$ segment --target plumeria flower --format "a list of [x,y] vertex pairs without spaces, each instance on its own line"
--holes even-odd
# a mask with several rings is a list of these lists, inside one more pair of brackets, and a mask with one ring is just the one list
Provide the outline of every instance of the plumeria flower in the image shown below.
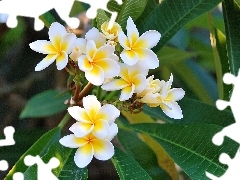
[[[97,159],[102,161],[110,159],[114,154],[114,147],[108,138],[100,139],[95,136],[92,133],[80,138],[72,134],[62,137],[59,142],[64,146],[71,148],[78,148],[76,152],[74,157],[74,161],[79,168],[83,168],[87,166],[91,161],[93,158],[93,156]],[[111,138],[117,134],[117,131],[116,126],[113,126]]]
[[91,83],[97,86],[102,85],[104,81],[105,78],[111,78],[116,76],[119,74],[120,68],[118,64],[115,60],[114,51],[115,50],[113,46],[107,45],[101,46],[99,49],[93,40],[89,40],[88,42],[87,40],[86,51],[86,55],[83,55],[78,58],[78,65],[81,70],[85,72],[86,79]]
[[76,38],[75,34],[71,33],[67,33],[65,27],[60,24],[56,22],[55,22],[50,25],[49,32],[48,31],[50,41],[42,40],[38,40],[34,42],[30,43],[30,48],[35,51],[40,53],[47,54],[48,54],[40,63],[39,62],[35,68],[35,71],[40,71],[44,69],[54,62],[56,59],[57,70],[61,70],[66,67],[66,66],[68,62],[68,54],[70,54],[72,50],[75,43]]
[[108,28],[109,24],[109,22],[107,21],[105,22],[101,25],[101,29],[105,37],[110,40],[114,40],[118,41],[118,35],[122,30],[121,26],[119,24],[115,22],[114,23],[111,29]]
[[183,117],[181,108],[180,107],[176,101],[180,100],[184,97],[185,93],[185,92],[183,89],[179,88],[175,88],[171,89],[171,87],[173,80],[173,75],[171,75],[169,80],[170,81],[166,82],[162,80],[161,83],[161,88],[159,92],[155,93],[147,93],[142,99],[141,97],[141,102],[145,103],[151,107],[155,107],[160,106],[165,114],[170,117],[176,119],[180,119]]
[[148,70],[144,65],[144,64],[139,62],[139,63],[136,64],[132,66],[127,66],[126,64],[120,63],[120,75],[119,73],[120,79],[115,79],[112,81],[108,83],[102,85],[102,89],[104,90],[111,91],[118,90],[122,89],[121,94],[119,100],[122,101],[128,100],[128,99],[132,97],[133,93],[139,93],[144,90],[145,87],[147,83],[146,78],[148,71]]
[[86,53],[86,40],[82,38],[77,38],[74,45],[72,52],[69,56],[72,60],[76,62],[81,55]]
[[93,40],[95,42],[96,46],[96,48],[100,48],[102,46],[106,45],[106,38],[100,33],[98,29],[94,27],[94,28],[91,29],[86,33],[85,38],[87,41]]
[[147,84],[145,88],[142,92],[137,94],[138,97],[143,97],[148,93],[154,93],[158,92],[161,88],[161,81],[158,79],[154,79],[154,75],[153,75],[147,78]]
[[115,119],[120,115],[120,111],[114,106],[109,104],[107,104],[101,107],[100,103],[94,95],[90,95],[88,96],[83,98],[83,105],[84,109],[78,106],[68,107],[68,111],[71,116],[78,121],[79,122],[77,122],[71,126],[69,130],[73,132],[77,137],[83,137],[90,133],[92,133],[95,137],[99,138],[103,138],[107,136],[108,135],[110,130],[109,131],[110,126],[114,123]]
[[149,69],[154,69],[158,67],[159,66],[159,62],[156,54],[151,50],[150,49],[155,46],[156,46],[159,41],[161,36],[160,33],[154,30],[151,30],[144,33],[139,37],[139,33],[138,30],[131,17],[129,17],[127,21],[127,36],[122,32],[119,33],[118,38],[120,44],[124,49],[120,55],[122,59],[126,64],[131,66],[135,64],[140,60],[145,62]]

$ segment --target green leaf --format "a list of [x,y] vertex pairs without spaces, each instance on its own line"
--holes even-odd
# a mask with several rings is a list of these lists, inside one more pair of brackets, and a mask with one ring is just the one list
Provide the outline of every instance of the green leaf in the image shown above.
[[114,165],[121,180],[138,179],[151,180],[151,178],[143,168],[129,155],[127,154],[123,151],[116,147],[115,148],[115,153],[113,157],[112,156],[112,161]]
[[217,89],[217,85],[214,79],[207,73],[205,69],[201,68],[196,62],[189,60],[188,60],[183,63],[176,63],[171,65],[170,67],[174,74],[179,78],[181,78],[197,97],[201,100],[210,104],[213,104],[216,100],[218,96]]
[[240,55],[240,34],[238,29],[239,29],[240,9],[236,2],[232,0],[224,0],[222,4],[225,26],[226,35],[227,45],[228,58],[230,66],[230,70],[232,74],[237,75],[240,67],[240,63],[239,59]]
[[177,120],[172,119],[165,115],[161,109],[160,107],[152,108],[148,106],[144,106],[144,113],[145,113],[156,119],[160,119],[165,121],[168,122],[180,124],[213,124],[224,127],[229,125],[235,122],[234,118],[231,112],[227,110],[221,111],[218,110],[215,106],[207,104],[197,100],[186,98],[185,97],[181,100],[177,102],[180,106],[182,110],[183,115],[183,119]]
[[[52,171],[56,177],[60,180],[67,180],[71,179],[78,180],[87,180],[88,174],[87,168],[80,168],[75,165],[74,161],[74,157],[76,150],[74,149],[67,148],[63,146],[58,142],[56,142],[50,146],[48,151],[45,155],[41,154],[41,159],[47,164],[52,157],[56,157],[60,162],[60,166],[59,166],[55,169],[52,170]],[[37,179],[37,165],[29,167],[24,173],[24,176],[26,180],[33,180]]]
[[60,135],[60,128],[54,128],[45,134],[32,145],[21,157],[17,162],[12,169],[8,174],[5,179],[6,180],[12,180],[12,177],[15,172],[25,172],[28,168],[24,163],[24,159],[26,155],[30,155],[34,156],[46,153],[47,152],[49,147],[56,142],[59,141]]
[[123,129],[119,129],[118,135],[117,136],[118,140],[126,152],[134,158],[151,177],[153,179],[159,180],[157,179],[166,180],[171,180],[170,176],[161,168],[159,166],[157,161],[157,157],[152,149],[139,139],[136,133]]
[[104,10],[100,9],[97,11],[97,18],[96,16],[97,26],[99,30],[101,29],[101,25],[106,21],[109,21],[110,18]]
[[141,32],[144,32],[148,30],[156,30],[160,32],[162,36],[160,41],[157,46],[153,49],[156,53],[160,49],[183,27],[189,22],[208,11],[212,9],[222,1],[220,0],[190,0],[192,1],[186,0],[181,0],[177,1],[173,0],[164,0],[157,6],[155,8],[148,16],[145,20],[141,22],[138,26]]
[[[215,29],[216,41],[216,45],[220,59],[221,63],[221,68],[222,74],[228,73],[230,69],[228,61],[228,59],[226,47],[226,39],[225,35],[220,31],[221,30]],[[232,88],[232,85],[226,85],[224,82],[223,84],[223,99],[225,100],[229,100],[230,96],[230,92]]]
[[212,137],[222,129],[218,126],[212,125],[190,125],[156,124],[135,124],[126,126],[141,133],[145,133],[151,136],[165,148],[165,149],[173,159],[188,175],[192,179],[199,179],[203,180],[208,179],[205,174],[206,170],[207,171],[217,176],[221,176],[227,169],[227,165],[224,165],[219,162],[219,155],[224,152],[228,154],[232,157],[234,156],[239,146],[236,142],[226,138],[222,146],[215,146],[212,142]]
[[197,56],[197,53],[195,52],[189,52],[175,48],[168,46],[164,46],[157,54],[158,57],[160,62],[160,65],[167,65],[177,63],[179,63],[187,59]]
[[141,15],[145,8],[147,4],[148,0],[125,0],[123,3],[122,8],[118,15],[117,21],[121,26],[124,31],[126,27],[127,20],[129,17],[130,16],[134,21],[138,19]]
[[29,100],[20,115],[20,118],[34,118],[45,117],[49,116],[54,115],[63,111],[67,109],[68,106],[65,103],[64,105],[64,101],[70,98],[70,96],[69,94],[65,94],[59,95],[60,92],[56,90],[48,90],[36,95]]
[[[10,166],[14,165],[16,161],[20,158],[22,154],[34,144],[46,131],[47,130],[36,128],[27,129],[23,128],[25,129],[16,129],[15,133],[14,134],[14,139],[16,143],[15,145],[11,146],[5,146],[0,148],[0,159],[6,159],[10,165]],[[0,135],[0,139],[4,139],[6,137],[2,135],[1,137]]]

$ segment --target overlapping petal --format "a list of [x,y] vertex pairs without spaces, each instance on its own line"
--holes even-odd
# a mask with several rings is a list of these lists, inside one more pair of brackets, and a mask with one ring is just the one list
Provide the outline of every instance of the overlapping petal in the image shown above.
[[76,35],[72,33],[70,33],[66,34],[66,35],[62,37],[61,44],[61,48],[60,46],[61,51],[65,51],[67,54],[71,53],[73,48],[75,44],[76,39]]
[[[50,42],[51,40],[52,44],[56,44],[60,45],[61,40],[61,36],[62,37],[67,34],[67,32],[64,26],[59,23],[55,22],[54,23],[53,22],[49,28],[49,33],[48,31]],[[57,49],[59,48],[58,46]]]
[[123,50],[120,55],[120,56],[124,62],[125,63],[130,66],[131,66],[137,63],[139,59],[139,57],[137,53],[135,51],[131,50]]
[[170,90],[168,94],[168,99],[170,99],[172,101],[176,101],[180,100],[184,97],[185,93],[185,91],[183,89],[179,88],[174,88]]
[[[91,119],[90,118],[87,113],[85,109],[78,106],[72,106],[74,107],[69,107],[68,110],[69,113],[75,120],[86,123],[89,123]],[[84,98],[83,99],[84,101]]]
[[76,135],[74,136],[81,138],[79,137],[83,137],[87,135],[93,131],[95,127],[91,122],[87,123],[77,122],[73,124],[73,125],[68,129]]
[[160,106],[165,114],[171,118],[177,119],[181,119],[183,117],[181,108],[180,107],[177,102],[173,101],[171,102],[165,102],[160,105]]
[[85,55],[83,55],[79,57],[78,60],[78,65],[79,69],[86,72],[86,71],[90,71],[94,68],[93,67],[92,63],[90,63],[88,57]]
[[29,44],[30,48],[35,51],[43,54],[56,54],[57,50],[55,48],[52,44],[51,42],[44,40],[38,40]]
[[114,148],[112,144],[112,143],[107,140],[103,139],[95,139],[94,141],[93,139],[92,145],[93,143],[94,153],[94,157],[99,160],[107,160],[111,158],[114,154]]
[[104,72],[102,68],[96,65],[94,66],[93,66],[92,70],[85,72],[86,79],[93,84],[97,86],[99,86],[103,84],[104,80]]
[[135,90],[135,85],[131,85],[133,86],[128,86],[122,89],[121,94],[119,100],[122,101],[129,100],[127,99],[131,98]]
[[146,79],[146,77],[141,74],[136,74],[138,75],[134,76],[133,81],[133,83],[135,87],[135,91],[133,92],[138,93],[139,93],[143,91],[147,84]]
[[117,124],[113,123],[109,128],[109,130],[110,128],[109,133],[104,139],[111,141],[117,134],[118,132],[118,128]]
[[143,49],[147,48],[150,49],[157,45],[157,44],[159,41],[161,36],[160,33],[154,30],[149,30],[151,31],[148,31],[142,34],[134,45],[135,46],[139,48],[145,48]]
[[128,82],[124,81],[126,80],[120,79],[116,79],[108,83],[104,84],[101,86],[103,90],[111,91],[118,90],[122,89],[128,86],[129,85]]
[[86,145],[79,148],[78,149],[75,154],[74,159],[74,161],[79,168],[83,168],[87,166],[91,161],[93,157],[94,151],[93,146],[90,143],[86,144]]
[[[105,104],[107,105],[102,106],[99,110],[96,118],[99,119],[107,121],[110,125],[114,122],[116,118],[120,116],[120,111],[114,106],[110,104]],[[110,112],[112,113],[109,113]]]
[[98,48],[106,44],[106,38],[101,34],[97,28],[93,28],[91,29],[86,33],[85,37],[87,41],[93,40],[96,44],[97,49]]
[[95,61],[95,65],[96,65],[102,68],[104,72],[104,77],[106,78],[110,78],[114,77],[118,75],[120,71],[120,68],[117,62],[108,58],[104,58],[106,59],[102,59],[96,62]]
[[92,132],[95,137],[96,135],[96,137],[101,139],[105,137],[109,134],[109,125],[107,121],[101,120],[97,120],[99,121],[95,121],[94,126],[94,128]]
[[83,146],[87,143],[84,139],[77,138],[74,134],[69,135],[65,136],[59,140],[60,144],[61,144],[66,147],[73,148],[77,148]]
[[56,65],[58,70],[61,70],[66,67],[66,66],[68,62],[68,56],[66,52],[64,51],[62,51],[56,59]]
[[129,17],[127,21],[127,34],[129,41],[130,45],[133,46],[135,44],[139,37],[139,33],[138,30],[131,17]]
[[40,71],[44,69],[54,62],[58,56],[58,54],[50,54],[48,55],[40,62],[36,65],[35,70],[36,71]]

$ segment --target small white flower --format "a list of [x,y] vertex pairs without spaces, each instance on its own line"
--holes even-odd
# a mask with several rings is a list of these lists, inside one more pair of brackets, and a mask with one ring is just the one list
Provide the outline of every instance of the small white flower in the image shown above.
[[143,103],[145,103],[151,107],[155,107],[160,106],[165,114],[170,117],[176,119],[180,119],[183,117],[181,108],[180,107],[176,101],[180,100],[184,97],[185,93],[185,91],[181,88],[175,88],[171,89],[171,87],[173,80],[173,76],[171,75],[169,80],[170,81],[166,82],[162,80],[160,85],[161,89],[156,93],[148,93],[142,98],[139,100]]
[[105,37],[110,40],[115,40],[117,41],[118,34],[122,31],[121,26],[117,23],[115,21],[111,29],[108,28],[109,24],[109,22],[105,22],[101,25],[101,29]]
[[77,38],[74,45],[72,52],[69,56],[72,60],[76,62],[81,55],[86,53],[86,40],[82,38]]
[[122,101],[128,100],[128,99],[132,97],[133,93],[140,93],[145,87],[147,83],[146,81],[146,77],[148,72],[148,69],[140,62],[132,66],[127,66],[126,64],[120,63],[119,63],[121,68],[120,69],[120,75],[119,73],[120,79],[115,79],[112,81],[108,83],[102,85],[102,89],[104,90],[111,91],[118,90],[122,89],[121,94],[119,100]]
[[115,119],[120,115],[120,111],[114,106],[109,104],[107,104],[101,107],[100,103],[94,95],[90,95],[83,98],[83,108],[76,106],[70,107],[69,106],[68,111],[71,116],[78,121],[79,122],[77,122],[71,126],[69,130],[73,132],[77,137],[81,137],[85,136],[90,133],[92,133],[95,137],[99,138],[103,138],[107,136],[108,135],[110,130],[109,131],[110,126],[114,123]]
[[149,69],[154,69],[158,67],[159,66],[159,62],[156,54],[151,50],[150,49],[155,46],[156,46],[159,41],[161,36],[160,33],[154,30],[151,30],[144,33],[139,37],[139,33],[131,17],[129,17],[127,21],[127,36],[122,32],[119,33],[118,38],[120,44],[124,49],[120,55],[122,59],[126,64],[131,66],[135,64],[140,60],[145,62]]
[[51,25],[48,32],[50,41],[42,40],[38,40],[34,42],[30,43],[30,48],[35,51],[40,53],[47,54],[48,54],[40,63],[39,62],[35,68],[35,71],[40,71],[44,69],[54,62],[56,59],[57,70],[61,70],[66,67],[66,66],[68,62],[68,54],[72,51],[76,38],[75,34],[71,33],[67,33],[66,28],[59,23],[55,22],[51,24]]
[[85,72],[86,79],[91,83],[97,86],[102,85],[103,83],[105,78],[112,78],[118,75],[120,70],[120,68],[118,64],[115,60],[114,52],[115,48],[109,45],[105,45],[98,48],[96,44],[94,43],[97,41],[89,40],[88,42],[87,40],[86,51],[86,55],[83,55],[78,58],[78,65],[81,70]]
[[105,139],[100,139],[96,137],[92,134],[89,134],[85,136],[80,138],[75,136],[74,134],[70,134],[72,135],[63,136],[65,137],[61,138],[59,142],[64,146],[71,148],[78,148],[76,152],[74,157],[74,161],[79,168],[83,168],[87,166],[91,161],[94,155],[95,159],[102,160],[102,161],[110,159],[114,154],[114,147],[110,141],[111,140]]

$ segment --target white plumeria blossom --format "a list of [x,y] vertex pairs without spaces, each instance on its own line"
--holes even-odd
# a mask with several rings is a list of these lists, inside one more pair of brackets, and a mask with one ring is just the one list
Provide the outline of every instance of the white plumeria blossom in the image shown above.
[[159,32],[154,30],[151,30],[144,33],[139,37],[139,33],[138,30],[131,17],[129,17],[127,21],[127,28],[126,26],[127,32],[127,36],[122,32],[119,33],[118,38],[120,45],[125,49],[121,52],[120,56],[124,62],[125,63],[130,66],[134,65],[135,64],[140,60],[145,62],[149,69],[154,69],[158,67],[159,65],[159,61],[156,54],[151,50],[150,49],[155,46],[156,46],[159,41],[161,36]]
[[142,99],[141,97],[141,102],[148,104],[151,107],[155,107],[160,106],[165,114],[171,118],[177,119],[181,119],[183,117],[181,108],[180,107],[176,101],[180,100],[184,97],[185,93],[185,91],[181,88],[175,88],[171,89],[171,87],[173,80],[173,75],[171,75],[169,81],[166,82],[162,80],[160,85],[161,89],[156,93],[147,93]]
[[112,143],[110,142],[114,136],[118,133],[118,129],[116,124],[114,122],[110,127],[110,131],[109,135],[102,139],[100,139],[95,136],[91,133],[83,137],[78,137],[74,134],[67,135],[62,138],[61,138],[59,142],[64,146],[71,148],[78,148],[75,154],[74,159],[75,164],[80,168],[83,168],[87,166],[91,161],[94,155],[95,159],[102,160],[102,161],[110,159],[114,154],[114,147]]
[[93,40],[95,42],[96,46],[96,48],[100,48],[102,46],[106,45],[106,38],[100,33],[98,29],[94,27],[94,28],[91,29],[86,33],[85,38],[87,41]]
[[143,65],[145,64],[140,62],[132,66],[127,66],[126,64],[120,63],[120,74],[119,72],[120,79],[115,79],[112,81],[108,83],[102,85],[102,89],[104,90],[111,91],[118,90],[122,89],[121,94],[119,99],[120,101],[124,101],[129,99],[132,97],[133,93],[138,93],[142,92],[147,84],[147,82],[146,77],[148,73],[148,69]]
[[74,45],[72,52],[69,56],[72,60],[76,62],[81,55],[86,53],[86,40],[82,38],[77,38]]
[[117,39],[118,35],[122,30],[121,26],[117,23],[115,21],[111,29],[108,28],[109,24],[109,22],[105,22],[101,25],[101,29],[103,33],[103,34],[106,38],[110,40],[114,40]]
[[115,60],[116,59],[111,59],[111,57],[114,57],[114,47],[109,45],[105,45],[98,48],[97,47],[97,46],[93,40],[89,40],[88,42],[87,40],[86,51],[86,55],[83,55],[78,58],[78,63],[79,69],[80,69],[85,72],[86,79],[91,83],[97,86],[102,85],[104,81],[105,78],[112,78],[118,75],[120,70],[120,68],[118,64]]
[[95,137],[99,138],[103,138],[109,135],[111,125],[113,124],[116,118],[120,116],[120,111],[114,106],[110,104],[103,105],[102,108],[100,103],[94,95],[90,95],[83,98],[83,105],[84,109],[78,106],[68,107],[68,111],[71,116],[78,121],[68,129],[74,133],[76,137],[83,137],[90,133],[92,133]]
[[72,50],[75,43],[76,37],[76,35],[72,33],[67,33],[66,28],[59,23],[55,22],[50,25],[49,32],[48,31],[50,41],[42,40],[38,40],[34,42],[30,43],[30,48],[35,51],[40,53],[47,54],[48,54],[40,63],[39,62],[35,68],[35,71],[40,71],[44,69],[54,62],[56,59],[57,70],[61,70],[66,67],[66,66],[68,62],[68,54],[70,54]]

